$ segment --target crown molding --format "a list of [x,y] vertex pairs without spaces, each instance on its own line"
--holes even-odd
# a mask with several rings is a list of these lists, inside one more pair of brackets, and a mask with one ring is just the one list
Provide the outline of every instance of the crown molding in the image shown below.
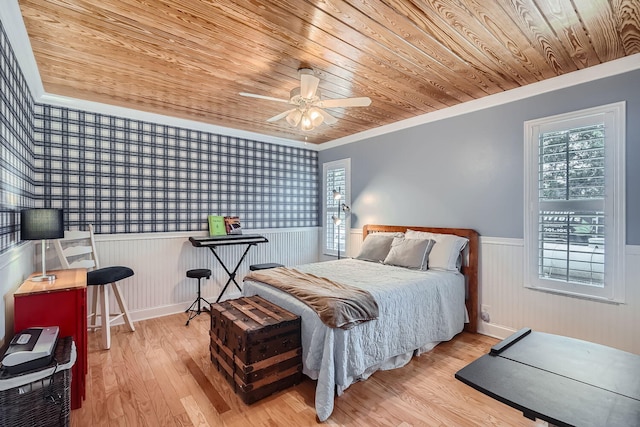
[[184,119],[122,107],[46,93],[39,72],[23,19],[19,5],[17,0],[0,0],[3,4],[0,8],[0,20],[4,27],[16,58],[33,98],[36,103],[88,111],[96,113],[130,118],[136,120],[146,121],[207,132],[225,136],[302,148],[317,151],[317,145],[299,141],[282,138],[209,124],[192,120]]
[[542,94],[628,72],[640,69],[640,53],[576,71],[556,77],[480,98],[440,110],[400,121],[331,141],[321,145],[320,151],[417,126],[485,109]]
[[277,144],[279,145],[297,147],[312,150],[317,150],[316,144],[308,144],[304,142],[286,139],[252,132],[229,128],[201,122],[137,110],[124,107],[89,101],[63,96],[44,93],[36,102],[43,104],[81,110],[96,113],[155,123],[211,133],[224,136]]
[[19,5],[17,0],[0,0],[3,4],[0,8],[0,19],[7,35],[14,54],[34,100],[38,100],[45,92],[39,73],[38,68],[28,36]]
[[495,94],[415,117],[316,145],[298,141],[208,124],[201,122],[121,107],[45,93],[17,0],[0,0],[4,4],[0,9],[0,18],[13,48],[14,53],[36,103],[79,109],[98,113],[119,116],[208,132],[222,135],[320,151],[429,123],[469,113],[592,81],[640,69],[640,54],[636,54],[521,87]]

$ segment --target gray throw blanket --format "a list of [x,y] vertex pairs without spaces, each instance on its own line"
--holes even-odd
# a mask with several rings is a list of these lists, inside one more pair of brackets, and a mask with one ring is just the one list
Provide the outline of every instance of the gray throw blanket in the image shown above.
[[335,328],[349,329],[360,323],[378,318],[378,305],[370,293],[364,290],[332,281],[326,278],[304,273],[294,269],[281,267],[265,270],[259,270],[250,273],[243,279],[262,282],[291,294],[306,304],[317,312],[320,318],[327,326]]

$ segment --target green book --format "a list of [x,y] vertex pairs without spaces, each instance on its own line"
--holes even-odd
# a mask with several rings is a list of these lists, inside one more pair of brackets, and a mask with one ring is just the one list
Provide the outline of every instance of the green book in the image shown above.
[[225,235],[227,234],[226,229],[224,217],[222,216],[208,215],[209,233],[210,236]]

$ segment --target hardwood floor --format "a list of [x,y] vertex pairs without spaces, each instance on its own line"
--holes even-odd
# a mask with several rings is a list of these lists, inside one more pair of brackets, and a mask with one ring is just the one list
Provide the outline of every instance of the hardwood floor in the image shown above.
[[[99,350],[100,332],[89,334],[89,372],[87,380],[87,396],[82,408],[71,412],[71,426],[270,426],[304,426],[318,424],[314,408],[315,382],[307,378],[300,384],[248,406],[236,397],[232,389],[211,363],[208,345],[209,316],[205,313],[192,320],[189,327],[184,326],[186,313],[138,322],[134,333],[121,326],[112,328],[112,345],[110,350]],[[324,424],[342,426],[532,426],[537,424],[524,418],[521,413],[478,392],[455,379],[453,373],[484,353],[498,340],[481,335],[462,333],[449,342],[441,344],[432,351],[414,359],[405,367],[391,371],[379,371],[366,381],[354,384],[340,397],[336,398],[334,413]]]

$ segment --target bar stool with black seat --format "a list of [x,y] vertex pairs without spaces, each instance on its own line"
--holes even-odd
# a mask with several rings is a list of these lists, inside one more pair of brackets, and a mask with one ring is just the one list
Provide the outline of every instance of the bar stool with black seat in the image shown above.
[[[110,328],[112,323],[122,317],[129,330],[133,332],[135,329],[118,282],[135,274],[130,267],[120,266],[100,267],[96,249],[93,225],[89,224],[89,231],[66,231],[63,239],[55,240],[54,244],[62,267],[66,269],[73,268],[87,268],[87,286],[93,286],[91,310],[89,315],[90,319],[89,330],[102,329],[102,346],[105,350],[110,348]],[[109,287],[111,288],[121,313],[111,313],[109,305]],[[100,316],[100,324],[97,323],[97,316]],[[98,303],[101,307],[98,314]]]
[[[207,269],[194,269],[186,271],[186,276],[190,278],[197,278],[198,280],[197,297],[187,310],[184,312],[190,312],[188,319],[186,322],[186,326],[188,326],[190,321],[198,315],[203,311],[209,311],[209,306],[210,304],[205,298],[201,297],[201,278],[209,279],[211,275],[211,270]],[[201,301],[204,301],[206,303],[205,307],[201,306]],[[197,306],[197,309],[193,308]]]

